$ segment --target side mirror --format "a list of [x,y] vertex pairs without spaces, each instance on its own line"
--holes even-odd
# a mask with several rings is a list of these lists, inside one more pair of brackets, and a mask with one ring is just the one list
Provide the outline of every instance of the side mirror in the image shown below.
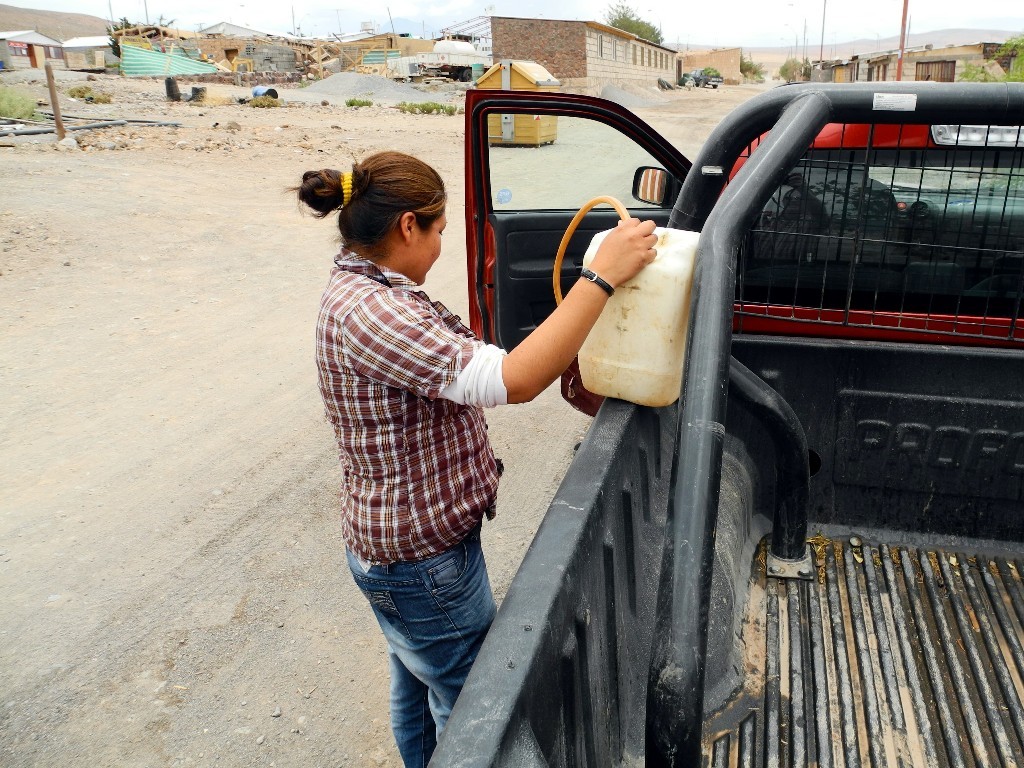
[[666,207],[674,202],[681,188],[681,182],[663,168],[647,167],[641,167],[636,170],[633,181],[632,195],[638,201],[654,205]]

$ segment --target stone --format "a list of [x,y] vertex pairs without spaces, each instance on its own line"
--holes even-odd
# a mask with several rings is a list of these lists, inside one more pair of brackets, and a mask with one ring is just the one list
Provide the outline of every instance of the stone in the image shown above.
[[56,144],[58,151],[77,151],[81,149],[76,138],[72,136],[67,136]]

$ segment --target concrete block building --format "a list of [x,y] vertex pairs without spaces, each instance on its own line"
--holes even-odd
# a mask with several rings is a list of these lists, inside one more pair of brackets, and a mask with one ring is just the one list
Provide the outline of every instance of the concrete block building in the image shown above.
[[19,31],[0,32],[0,66],[7,70],[36,68],[42,69],[48,61],[54,69],[66,69],[61,42],[32,30],[22,30]]
[[[968,65],[986,66],[990,59],[996,59],[996,66],[1003,70],[1010,68],[1014,55],[995,58],[1001,43],[974,43],[936,48],[930,44],[905,49],[901,81],[920,81],[955,82]],[[898,50],[886,50],[852,55],[849,59],[826,61],[815,64],[815,79],[831,82],[886,81],[895,81],[898,67]]]
[[116,66],[119,61],[111,49],[109,36],[87,36],[65,40],[63,44],[63,52],[67,67],[71,70],[92,71],[103,71],[109,66]]
[[676,69],[675,50],[643,39],[622,30],[596,22],[491,16],[491,29],[494,60],[510,59],[535,61],[543,66],[561,83],[563,91],[599,96],[603,86],[629,84],[645,87],[654,86],[659,78],[673,81]]

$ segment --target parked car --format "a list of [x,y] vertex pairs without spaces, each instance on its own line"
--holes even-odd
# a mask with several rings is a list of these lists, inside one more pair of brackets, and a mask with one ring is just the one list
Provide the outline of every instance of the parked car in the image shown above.
[[692,70],[683,77],[690,79],[696,87],[703,87],[710,86],[717,89],[724,81],[720,74],[715,70],[706,68]]
[[[568,94],[471,90],[467,97],[467,236],[471,321],[478,334],[511,349],[552,311],[551,272],[556,245],[578,207],[601,193],[629,200],[631,214],[700,233],[684,382],[679,402],[657,410],[607,399],[582,443],[512,584],[439,744],[434,766],[589,765],[969,765],[1021,763],[1024,755],[1024,406],[1024,135],[1024,84],[870,83],[779,87],[742,105],[719,125],[693,164],[633,113],[610,102]],[[558,141],[547,147],[515,150],[487,145],[487,116],[518,113],[558,117]],[[615,214],[594,210],[580,225],[563,262],[562,286],[573,283],[590,236],[614,225]],[[563,390],[572,402],[586,384],[572,379]]]

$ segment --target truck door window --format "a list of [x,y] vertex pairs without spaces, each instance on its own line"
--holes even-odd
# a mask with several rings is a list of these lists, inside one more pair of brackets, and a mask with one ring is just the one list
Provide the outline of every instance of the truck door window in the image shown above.
[[632,195],[634,177],[638,168],[646,166],[663,167],[645,150],[614,128],[590,119],[560,116],[544,118],[556,121],[554,141],[539,146],[515,143],[515,137],[506,143],[496,131],[503,117],[508,124],[531,116],[522,115],[492,115],[489,151],[490,197],[493,211],[552,210],[577,210],[594,197],[604,195],[616,197],[628,207],[671,207],[671,200],[661,206],[638,201]]

